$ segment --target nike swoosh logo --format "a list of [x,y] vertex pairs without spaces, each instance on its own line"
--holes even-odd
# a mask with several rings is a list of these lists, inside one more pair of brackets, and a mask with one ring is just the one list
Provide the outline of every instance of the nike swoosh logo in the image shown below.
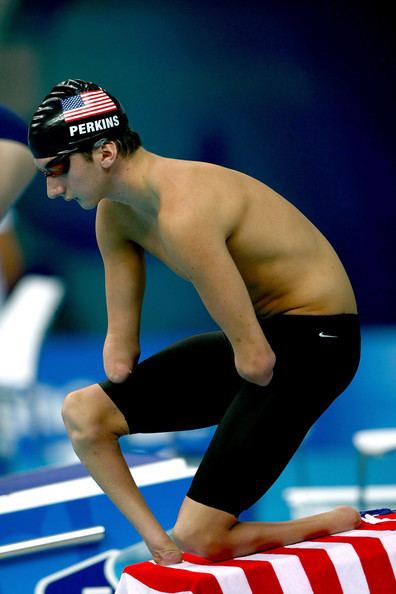
[[338,336],[326,334],[324,332],[320,332],[319,335],[320,337],[325,338],[338,338]]

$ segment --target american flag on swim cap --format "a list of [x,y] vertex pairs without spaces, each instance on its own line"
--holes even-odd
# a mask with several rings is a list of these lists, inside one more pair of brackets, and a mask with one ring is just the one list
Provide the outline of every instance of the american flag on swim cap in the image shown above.
[[63,99],[61,102],[65,122],[69,122],[117,110],[117,107],[110,97],[101,89],[97,90],[89,91]]

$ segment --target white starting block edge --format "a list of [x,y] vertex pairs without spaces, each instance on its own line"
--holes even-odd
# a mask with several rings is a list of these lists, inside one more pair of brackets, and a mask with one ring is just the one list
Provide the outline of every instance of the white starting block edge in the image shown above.
[[363,455],[368,456],[382,456],[391,452],[396,451],[396,428],[384,428],[382,429],[376,429],[362,430],[355,433],[352,438],[353,444],[358,451]]
[[45,333],[50,325],[64,294],[64,284],[59,278],[30,274],[19,280],[8,299],[2,306],[0,312],[0,388],[23,390],[30,388],[35,382],[40,351]]
[[[103,492],[91,477],[84,477],[32,488],[0,496],[0,518],[3,514],[55,504],[103,494]],[[138,487],[142,487],[191,477],[195,474],[196,468],[188,465],[183,458],[174,458],[130,468],[132,474]]]
[[[288,488],[283,491],[283,496],[289,508],[291,518],[295,519],[327,511],[339,505],[350,505],[358,508],[359,503],[360,489],[356,486],[341,486],[339,487],[294,487]],[[369,485],[363,489],[365,508],[367,509],[396,508],[396,485]]]

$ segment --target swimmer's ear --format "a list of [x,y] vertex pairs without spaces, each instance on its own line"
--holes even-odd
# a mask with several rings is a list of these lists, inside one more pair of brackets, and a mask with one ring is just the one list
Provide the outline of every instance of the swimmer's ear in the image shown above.
[[99,160],[101,165],[104,169],[108,169],[112,166],[116,159],[118,154],[118,146],[116,142],[111,139],[103,144],[99,147],[97,149],[94,156]]

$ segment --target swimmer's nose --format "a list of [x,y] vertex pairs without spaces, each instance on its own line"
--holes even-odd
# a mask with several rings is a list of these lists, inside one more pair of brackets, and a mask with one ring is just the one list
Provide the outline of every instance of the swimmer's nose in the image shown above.
[[47,180],[47,194],[48,198],[53,199],[64,196],[65,191],[65,187],[60,182],[59,184],[59,180],[55,180],[52,178],[48,177]]

